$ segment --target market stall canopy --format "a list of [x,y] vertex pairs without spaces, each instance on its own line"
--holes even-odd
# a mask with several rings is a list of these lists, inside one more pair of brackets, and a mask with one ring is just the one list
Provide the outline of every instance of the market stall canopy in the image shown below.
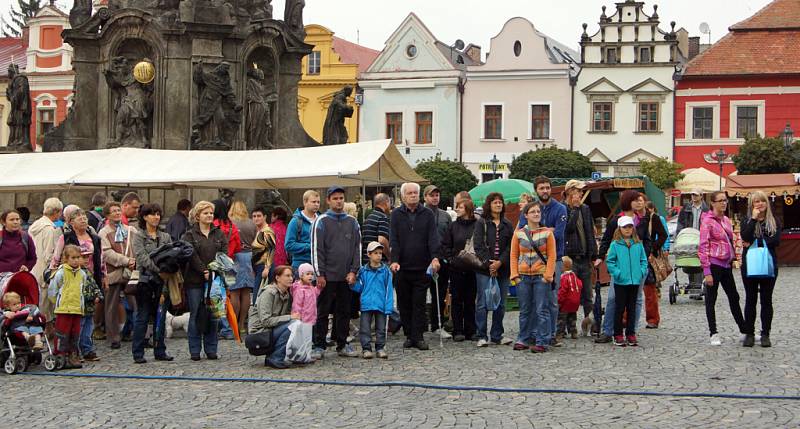
[[470,190],[469,193],[476,205],[482,205],[486,198],[490,193],[497,192],[502,194],[506,204],[511,203],[519,203],[521,193],[527,193],[531,195],[535,195],[533,184],[524,180],[514,179],[495,179],[481,184]]
[[[691,192],[696,189],[700,189],[704,193],[714,192],[719,190],[720,176],[702,167],[700,168],[693,168],[685,170],[681,173],[685,175],[683,179],[675,183],[675,188],[685,194]],[[724,178],[722,182],[724,188],[726,182]]]
[[0,155],[0,192],[65,191],[71,188],[100,189],[108,187],[154,188],[169,189],[175,188],[294,189],[322,188],[335,184],[348,187],[372,186],[427,181],[414,171],[388,139],[333,146],[257,151],[181,151],[123,148],[88,151]]
[[[631,177],[627,177],[605,178],[595,181],[588,179],[578,179],[584,181],[587,186],[583,189],[588,193],[597,194],[598,200],[601,194],[609,209],[618,210],[619,194],[623,191],[629,189],[639,190],[645,193],[649,200],[653,202],[659,213],[666,213],[665,198],[664,192],[656,186],[645,176],[635,176]],[[552,195],[561,202],[563,199],[564,184],[571,179],[563,178],[552,178]],[[591,206],[593,202],[598,202],[589,197],[585,202]]]
[[788,195],[792,196],[800,194],[800,174],[785,173],[781,174],[741,175],[733,175],[728,177],[727,185],[724,189],[728,196],[746,196],[750,193],[757,190],[763,191],[768,195],[774,194],[778,196]]

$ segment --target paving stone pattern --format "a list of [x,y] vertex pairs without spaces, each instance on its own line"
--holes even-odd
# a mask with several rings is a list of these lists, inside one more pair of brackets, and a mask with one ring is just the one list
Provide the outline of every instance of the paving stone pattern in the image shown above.
[[[19,375],[0,377],[3,422],[24,422],[41,427],[267,427],[502,427],[519,428],[559,426],[564,427],[796,427],[800,426],[800,401],[784,399],[749,399],[599,394],[493,392],[411,387],[371,387],[289,383],[83,378]],[[128,342],[118,351],[101,344],[98,350],[102,361],[86,364],[82,370],[62,371],[57,374],[109,374],[364,382],[399,381],[442,385],[604,391],[800,396],[800,348],[798,344],[800,268],[783,268],[774,299],[773,348],[741,348],[724,292],[717,301],[717,317],[724,343],[721,347],[709,347],[703,303],[680,296],[677,304],[669,306],[664,289],[661,329],[639,331],[640,347],[620,349],[607,344],[594,344],[591,339],[565,340],[565,347],[540,355],[499,346],[478,349],[473,342],[439,344],[438,339],[428,334],[431,351],[403,350],[401,336],[389,337],[390,360],[339,358],[330,349],[322,362],[283,371],[272,370],[232,341],[221,341],[219,361],[190,362],[185,337],[168,340],[168,351],[177,358],[169,363],[151,361],[144,365],[133,365]],[[517,312],[506,314],[507,336],[516,336]],[[744,293],[737,274],[740,293],[744,305]]]

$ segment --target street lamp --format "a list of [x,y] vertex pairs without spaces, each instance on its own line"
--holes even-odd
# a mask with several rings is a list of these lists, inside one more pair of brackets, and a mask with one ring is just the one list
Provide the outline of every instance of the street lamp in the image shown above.
[[791,124],[787,122],[786,128],[784,129],[783,133],[783,137],[785,148],[787,151],[791,150],[791,147],[794,141],[794,132],[790,125]]
[[726,160],[730,155],[723,150],[722,146],[718,151],[711,153],[711,157],[716,160],[719,166],[719,190],[722,191],[722,186],[723,166]]
[[493,156],[490,160],[491,167],[492,171],[492,180],[494,180],[497,178],[496,173],[497,170],[499,165],[499,161],[495,153]]

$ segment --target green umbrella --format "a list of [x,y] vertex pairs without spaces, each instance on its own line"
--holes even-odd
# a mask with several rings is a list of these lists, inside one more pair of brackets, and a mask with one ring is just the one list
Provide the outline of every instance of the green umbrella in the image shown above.
[[477,205],[482,205],[486,198],[490,193],[497,192],[502,194],[506,203],[518,203],[520,195],[523,193],[534,194],[534,187],[532,183],[523,180],[515,179],[496,179],[480,184],[468,192]]

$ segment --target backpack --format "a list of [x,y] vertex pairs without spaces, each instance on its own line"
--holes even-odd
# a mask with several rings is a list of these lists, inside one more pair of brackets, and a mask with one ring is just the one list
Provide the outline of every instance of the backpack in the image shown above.
[[[28,234],[25,230],[20,230],[21,237],[22,243],[26,253],[26,255],[29,250],[29,246],[30,246],[28,239]],[[3,232],[4,231],[0,230],[0,246],[2,246],[3,240]]]

